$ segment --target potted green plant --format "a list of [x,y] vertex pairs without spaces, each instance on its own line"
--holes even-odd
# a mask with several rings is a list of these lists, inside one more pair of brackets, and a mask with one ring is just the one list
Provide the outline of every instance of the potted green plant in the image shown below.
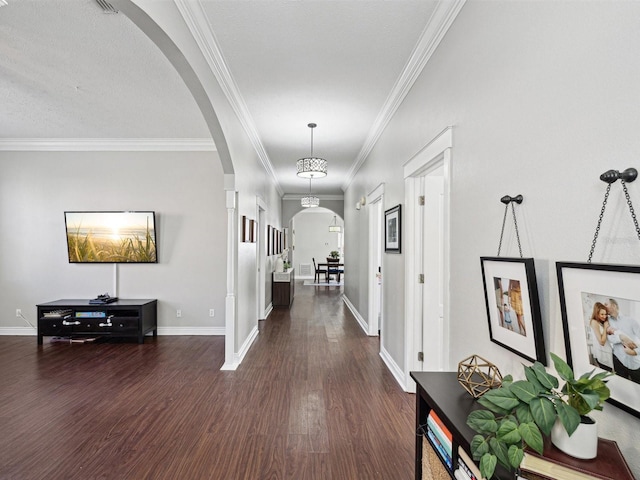
[[[523,460],[525,446],[543,454],[543,435],[550,436],[555,423],[571,437],[588,413],[594,410],[602,410],[604,402],[610,395],[609,389],[606,385],[606,378],[613,374],[607,372],[595,373],[591,371],[577,378],[569,365],[557,355],[550,353],[558,375],[566,382],[560,389],[558,379],[546,371],[545,367],[539,362],[524,367],[526,380],[514,381],[511,375],[504,376],[501,386],[488,392],[477,400],[485,409],[475,410],[468,415],[467,424],[478,433],[472,440],[471,449],[474,460],[479,461],[480,471],[486,479],[491,479],[498,463],[510,470],[516,470]],[[597,447],[597,432],[595,438]]]
[[334,259],[338,259],[340,255],[339,256],[339,251],[335,250],[334,250],[330,252],[329,256]]

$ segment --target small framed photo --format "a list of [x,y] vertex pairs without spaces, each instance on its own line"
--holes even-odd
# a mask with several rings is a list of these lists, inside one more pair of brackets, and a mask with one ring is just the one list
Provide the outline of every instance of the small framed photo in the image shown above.
[[250,219],[250,236],[249,240],[252,244],[257,242],[257,233],[258,235],[257,228],[257,221],[252,219],[251,221]]
[[398,205],[385,211],[385,253],[401,253],[401,205]]
[[609,401],[620,408],[640,418],[640,266],[563,262],[556,262],[567,362],[578,376],[593,370],[614,372],[607,384],[611,393]]
[[243,215],[242,218],[241,242],[249,242],[250,240],[250,221],[247,217]]
[[546,357],[537,283],[533,258],[487,257],[481,257],[481,264],[489,328],[491,341],[511,351],[532,362],[538,361],[546,366]]
[[272,226],[268,224],[267,229],[267,235],[266,233],[267,241],[267,250],[266,252],[267,256],[273,255],[272,254],[272,248],[273,250],[272,241]]

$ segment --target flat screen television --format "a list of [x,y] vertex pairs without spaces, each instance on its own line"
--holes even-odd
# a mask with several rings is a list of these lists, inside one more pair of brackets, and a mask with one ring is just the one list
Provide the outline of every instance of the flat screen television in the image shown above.
[[155,212],[150,211],[64,211],[69,263],[157,263],[157,248],[155,224]]

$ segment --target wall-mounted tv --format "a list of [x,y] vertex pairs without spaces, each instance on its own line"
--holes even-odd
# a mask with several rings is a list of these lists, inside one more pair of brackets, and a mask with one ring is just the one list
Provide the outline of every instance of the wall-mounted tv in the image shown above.
[[69,263],[157,263],[157,249],[155,223],[155,212],[151,211],[64,211]]

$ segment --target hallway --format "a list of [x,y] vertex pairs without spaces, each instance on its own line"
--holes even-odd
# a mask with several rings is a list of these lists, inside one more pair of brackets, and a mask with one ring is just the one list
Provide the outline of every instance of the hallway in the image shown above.
[[248,479],[334,480],[413,479],[414,445],[414,396],[401,390],[378,356],[379,339],[366,337],[340,298],[340,289],[333,287],[307,287],[298,282],[292,309],[275,309],[267,321],[260,322],[260,333],[237,372],[219,371],[224,359],[224,338],[199,336],[147,337],[144,346],[133,343],[57,344],[48,341],[38,349],[35,337],[0,336],[0,432],[0,480],[183,479],[241,480]]

